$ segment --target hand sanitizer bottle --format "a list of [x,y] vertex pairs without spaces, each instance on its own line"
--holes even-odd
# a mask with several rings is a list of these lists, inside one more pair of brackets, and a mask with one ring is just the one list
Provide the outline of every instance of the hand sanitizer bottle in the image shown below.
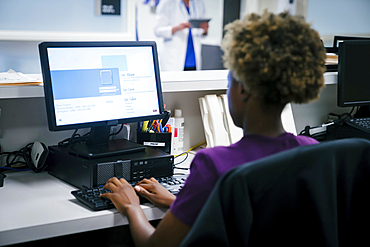
[[174,126],[172,131],[173,131],[172,153],[170,154],[176,155],[180,154],[184,152],[183,148],[184,146],[184,119],[182,116],[182,110],[180,109],[175,109],[174,118]]

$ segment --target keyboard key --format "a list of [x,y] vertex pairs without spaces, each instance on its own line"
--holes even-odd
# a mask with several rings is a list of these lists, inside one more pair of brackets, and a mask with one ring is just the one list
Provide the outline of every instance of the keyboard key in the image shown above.
[[347,120],[344,121],[347,123],[347,124],[353,127],[365,132],[370,133],[370,118],[354,118]]

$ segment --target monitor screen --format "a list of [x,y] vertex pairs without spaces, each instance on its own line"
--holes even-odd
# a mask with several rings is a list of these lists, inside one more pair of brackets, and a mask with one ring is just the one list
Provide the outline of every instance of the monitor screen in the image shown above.
[[370,105],[370,40],[346,40],[341,42],[339,47],[338,66],[338,85],[337,83],[338,100],[337,104],[342,107],[349,106],[353,106]]
[[[49,129],[53,131],[87,128],[105,128],[107,133],[101,142],[108,143],[110,127],[119,124],[162,118],[164,111],[160,77],[159,72],[156,43],[149,42],[44,42],[39,45],[40,56]],[[90,141],[95,142],[96,137],[92,136]]]

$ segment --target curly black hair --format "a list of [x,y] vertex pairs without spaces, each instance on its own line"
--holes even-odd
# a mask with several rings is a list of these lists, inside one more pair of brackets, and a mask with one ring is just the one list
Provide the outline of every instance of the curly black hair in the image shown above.
[[226,33],[221,46],[224,53],[223,59],[225,67],[231,70],[235,79],[243,83],[250,91],[254,95],[267,105],[279,104],[284,105],[289,102],[300,103],[305,103],[318,98],[320,90],[324,85],[324,79],[326,51],[319,36],[318,32],[312,29],[308,23],[285,12],[278,14],[268,13],[266,10],[263,15],[251,14],[240,20],[237,20],[225,26]]

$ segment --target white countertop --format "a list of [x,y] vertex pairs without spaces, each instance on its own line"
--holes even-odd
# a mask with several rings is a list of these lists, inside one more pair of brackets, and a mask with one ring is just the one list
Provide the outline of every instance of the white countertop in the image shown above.
[[[127,218],[123,216],[115,209],[97,211],[93,211],[77,200],[71,193],[71,191],[78,189],[50,175],[46,172],[36,173],[31,171],[5,173],[7,177],[4,180],[4,186],[0,188],[0,246],[7,245],[70,234],[101,229],[128,224]],[[148,220],[162,219],[167,209],[160,209],[148,203],[141,206]],[[189,167],[194,154],[190,154],[184,163],[183,161],[179,166],[185,168]],[[185,170],[175,169],[173,173],[189,173]],[[175,164],[183,160],[183,156],[175,159]]]
[[[31,171],[8,173],[4,181],[4,187],[0,188],[1,205],[0,216],[0,246],[75,233],[99,229],[128,224],[127,218],[121,215],[116,209],[97,211],[92,211],[76,200],[70,192],[77,189],[76,188],[48,174],[47,172],[35,173]],[[166,210],[157,208],[151,204],[141,205],[149,221],[162,218]]]

